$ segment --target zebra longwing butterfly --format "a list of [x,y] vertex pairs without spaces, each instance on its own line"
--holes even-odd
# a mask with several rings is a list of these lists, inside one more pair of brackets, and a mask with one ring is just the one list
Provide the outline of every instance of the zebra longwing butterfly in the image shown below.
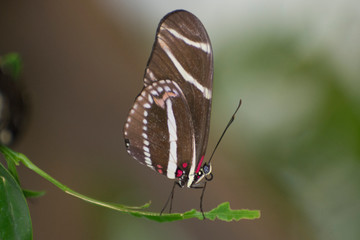
[[203,162],[208,140],[211,109],[213,74],[213,55],[209,37],[203,25],[197,17],[185,10],[178,10],[168,14],[161,20],[157,29],[156,36],[151,55],[148,61],[144,76],[144,86],[141,92],[136,98],[133,106],[130,111],[124,127],[125,144],[128,153],[136,160],[170,179],[174,179],[179,186],[196,187],[205,176],[208,180],[211,175],[211,164]]

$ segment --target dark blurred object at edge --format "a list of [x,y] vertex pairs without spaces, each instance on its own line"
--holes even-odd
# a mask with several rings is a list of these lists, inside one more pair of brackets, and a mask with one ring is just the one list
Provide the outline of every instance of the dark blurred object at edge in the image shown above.
[[[17,80],[21,64],[20,60],[17,55],[16,59],[9,65],[8,63],[4,64],[6,56],[4,58],[0,58],[0,144],[8,145],[9,146],[14,144],[19,138],[23,134],[29,114],[28,99],[25,93],[24,87],[18,79]],[[16,75],[12,70],[16,68],[17,70]],[[14,54],[11,54],[11,57],[14,58]]]

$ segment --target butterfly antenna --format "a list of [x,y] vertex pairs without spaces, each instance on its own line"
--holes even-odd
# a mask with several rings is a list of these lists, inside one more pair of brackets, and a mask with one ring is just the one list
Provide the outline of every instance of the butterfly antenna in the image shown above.
[[235,118],[235,116],[242,103],[242,100],[240,99],[239,103],[236,109],[228,123],[223,132],[214,149],[212,153],[208,162],[209,164],[218,146],[221,141],[227,130],[234,120]]

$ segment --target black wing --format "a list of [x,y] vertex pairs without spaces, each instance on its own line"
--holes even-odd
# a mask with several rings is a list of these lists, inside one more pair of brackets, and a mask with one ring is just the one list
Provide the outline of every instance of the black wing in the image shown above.
[[[163,87],[168,84],[171,89],[179,88],[181,92],[178,97],[171,97],[171,106],[174,111],[176,124],[183,127],[177,127],[177,148],[183,150],[177,151],[177,163],[178,169],[174,171],[176,177],[180,174],[179,170],[183,170],[186,176],[193,175],[196,166],[206,150],[209,132],[213,75],[213,57],[210,40],[204,27],[198,18],[186,11],[182,10],[178,10],[170,13],[163,18],[158,27],[151,55],[148,61],[144,76],[144,88],[142,92],[139,96],[144,92],[149,94],[153,98],[149,87],[156,88],[155,84],[162,80],[171,80],[162,82]],[[155,121],[156,128],[159,132],[163,131],[163,135],[158,135],[150,140],[150,144],[158,145],[160,142],[163,147],[159,156],[164,155],[159,159],[151,158],[151,164],[155,169],[157,164],[166,160],[172,146],[171,142],[168,125],[166,125],[169,114],[166,110],[166,103],[165,110],[157,117],[151,118],[146,122]],[[140,142],[138,148],[139,150],[135,151],[128,148],[130,154],[141,162],[145,162],[144,155],[139,153],[142,148]],[[124,129],[125,134],[136,128],[142,128],[141,123],[131,123],[127,122]],[[130,141],[130,148],[135,140],[142,137],[142,133],[138,131],[137,135],[132,136],[132,139],[125,135],[126,141]],[[134,105],[141,103],[137,98]],[[133,116],[130,111],[129,117]]]

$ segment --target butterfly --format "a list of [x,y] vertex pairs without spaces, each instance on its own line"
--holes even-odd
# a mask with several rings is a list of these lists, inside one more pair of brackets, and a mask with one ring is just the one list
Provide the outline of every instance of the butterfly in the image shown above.
[[157,29],[156,36],[151,55],[148,61],[144,76],[144,86],[141,92],[136,98],[134,104],[131,109],[124,127],[124,135],[127,152],[136,160],[170,179],[174,179],[179,186],[195,187],[205,176],[211,176],[211,165],[203,163],[208,140],[211,110],[213,75],[213,53],[209,37],[203,25],[196,16],[184,10],[178,10],[168,14],[161,20]]
[[124,128],[124,135],[126,150],[133,158],[160,174],[175,180],[171,193],[161,213],[163,212],[170,199],[170,213],[172,206],[172,202],[175,186],[203,189],[200,200],[200,208],[205,220],[205,216],[202,207],[202,201],[206,185],[213,177],[210,161],[219,143],[233,120],[235,115],[241,104],[241,100],[236,110],[220,138],[209,160],[205,163],[204,158],[207,146],[209,133],[212,97],[213,75],[213,55],[211,43],[205,28],[198,18],[188,11],[182,10],[177,10],[168,14],[161,20],[157,29],[154,45],[144,73],[144,86],[130,110]]

